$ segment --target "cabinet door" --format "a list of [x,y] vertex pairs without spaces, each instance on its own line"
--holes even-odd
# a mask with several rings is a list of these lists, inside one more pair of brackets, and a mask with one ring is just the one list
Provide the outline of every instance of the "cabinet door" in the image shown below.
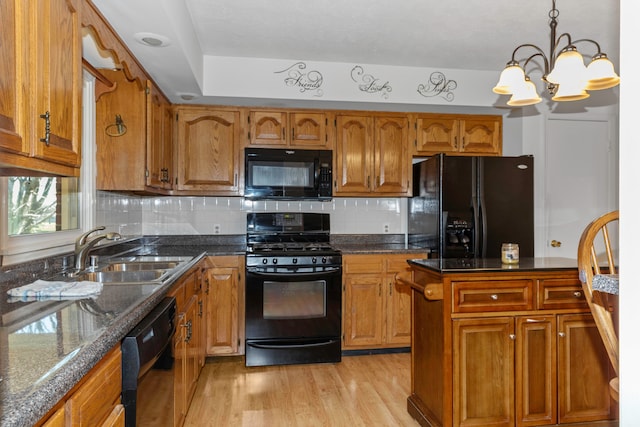
[[374,188],[376,193],[393,193],[398,194],[407,193],[409,186],[409,167],[411,163],[411,159],[408,154],[408,119],[404,118],[391,118],[375,117],[375,132],[374,163],[373,170],[375,173]]
[[558,423],[583,422],[597,420],[610,419],[614,417],[608,383],[612,377],[612,371],[607,354],[594,321],[590,314],[558,315]]
[[460,121],[460,133],[462,137],[462,142],[461,151],[465,153],[482,154],[501,154],[501,123],[500,119],[466,118]]
[[387,274],[385,277],[387,297],[386,306],[386,320],[387,324],[386,333],[386,344],[394,344],[411,345],[411,290],[410,286],[396,282],[395,279],[395,274]]
[[516,404],[517,426],[536,426],[556,423],[557,402],[556,359],[556,323],[554,314],[549,316],[529,316],[516,318]]
[[186,345],[186,352],[185,357],[186,361],[185,378],[186,408],[187,412],[196,387],[200,368],[198,349],[199,341],[198,337],[199,332],[198,323],[198,296],[194,295],[187,303],[185,307],[186,331],[186,335],[185,339]]
[[339,115],[337,119],[337,131],[336,150],[335,191],[336,195],[346,193],[356,194],[369,193],[371,189],[371,169],[373,152],[372,118],[363,116],[353,116]]
[[146,181],[146,185],[150,187],[165,189],[170,189],[172,185],[172,132],[172,113],[168,102],[152,82],[147,82],[146,108],[147,114],[146,150],[147,154],[146,165],[147,174]]
[[[35,90],[31,98],[34,102],[29,119],[35,124],[35,133],[31,138],[34,145],[33,156],[54,162],[72,166],[80,166],[82,87],[82,38],[79,14],[80,0],[39,0],[31,2],[34,27],[30,29],[30,47],[33,51],[31,66],[32,84]],[[46,139],[45,143],[39,140]]]
[[218,194],[237,195],[239,191],[238,181],[240,120],[238,111],[194,110],[183,109],[178,112],[178,190],[203,190]]
[[[143,191],[145,184],[147,125],[146,104],[146,90],[135,81],[128,81],[123,71],[102,70],[103,75],[118,85],[117,89],[102,95],[96,103],[96,187],[100,190],[110,190]],[[120,117],[126,127],[126,133],[119,135],[115,126],[116,116]]]
[[184,312],[179,312],[176,320],[177,327],[173,342],[173,348],[174,366],[173,370],[174,374],[173,386],[174,408],[174,426],[179,427],[183,425],[186,415],[187,408],[186,397],[186,351],[186,336],[187,329],[186,316]]
[[238,352],[238,309],[239,305],[238,286],[238,268],[221,268],[217,267],[209,269],[206,273],[210,282],[207,306],[207,338],[206,351],[207,355],[234,354]]
[[250,131],[249,145],[262,145],[287,146],[287,137],[286,133],[287,123],[287,113],[276,111],[252,111],[249,113]]
[[458,152],[459,125],[457,120],[453,118],[435,117],[418,117],[416,125],[416,154],[431,154],[443,152],[446,153]]
[[454,373],[453,381],[454,393],[454,426],[478,425],[485,425],[511,427],[515,425],[514,396],[513,390],[514,384],[514,319],[510,317],[496,318],[453,320],[453,343]]
[[328,144],[328,140],[326,130],[326,118],[324,113],[293,112],[289,114],[290,119],[291,135],[290,145],[294,146],[314,148],[326,148]]
[[0,57],[4,59],[0,61],[0,110],[0,149],[28,155],[30,150],[25,132],[27,119],[26,112],[28,97],[27,87],[28,83],[27,56],[27,49],[29,45],[23,39],[27,34],[27,2],[15,0],[0,1]]
[[383,286],[381,275],[372,275],[359,274],[357,275],[345,275],[344,328],[344,348],[363,346],[368,347],[381,345],[383,341],[383,304],[384,298],[382,290]]

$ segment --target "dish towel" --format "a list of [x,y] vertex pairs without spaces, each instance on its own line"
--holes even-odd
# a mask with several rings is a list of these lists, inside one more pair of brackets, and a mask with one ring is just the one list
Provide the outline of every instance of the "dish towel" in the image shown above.
[[9,296],[16,300],[25,301],[43,300],[48,299],[52,300],[56,299],[58,300],[84,298],[96,296],[100,294],[104,285],[100,282],[84,281],[71,282],[59,281],[53,281],[37,280],[32,283],[19,287],[14,288],[8,291]]

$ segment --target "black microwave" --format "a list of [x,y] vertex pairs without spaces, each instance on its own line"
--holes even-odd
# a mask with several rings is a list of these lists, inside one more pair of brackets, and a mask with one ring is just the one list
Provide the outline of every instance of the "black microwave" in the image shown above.
[[332,196],[332,150],[270,149],[265,148],[245,148],[245,197],[252,199],[281,199],[330,200]]

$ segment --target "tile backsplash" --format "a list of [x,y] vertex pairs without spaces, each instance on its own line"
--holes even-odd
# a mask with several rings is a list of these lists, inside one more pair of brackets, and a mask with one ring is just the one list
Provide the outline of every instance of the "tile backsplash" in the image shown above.
[[107,229],[117,231],[124,236],[187,234],[246,234],[246,212],[318,212],[331,214],[331,234],[405,234],[407,228],[406,224],[407,198],[335,198],[331,201],[324,202],[314,201],[253,201],[238,197],[205,197],[201,196],[183,197],[145,197],[98,191],[96,199],[96,224],[107,226]]

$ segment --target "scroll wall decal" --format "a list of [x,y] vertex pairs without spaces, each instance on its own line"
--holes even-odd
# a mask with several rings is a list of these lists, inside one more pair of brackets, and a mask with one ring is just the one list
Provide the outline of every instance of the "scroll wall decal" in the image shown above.
[[324,96],[321,87],[323,83],[323,75],[318,71],[313,70],[311,71],[305,71],[307,67],[306,63],[302,62],[298,62],[283,70],[277,71],[274,74],[286,73],[286,76],[284,80],[285,85],[291,87],[297,87],[301,93],[310,92],[316,92],[313,96],[318,97]]
[[453,91],[457,88],[457,82],[453,80],[447,80],[445,76],[442,72],[433,72],[430,76],[427,84],[419,84],[417,90],[419,94],[425,97],[432,97],[439,96],[450,102],[454,100],[454,95]]
[[359,83],[358,88],[360,91],[368,93],[379,93],[384,99],[388,99],[389,93],[393,90],[388,81],[382,83],[382,80],[376,78],[370,74],[365,74],[362,66],[356,65],[351,71],[351,77],[354,82]]

